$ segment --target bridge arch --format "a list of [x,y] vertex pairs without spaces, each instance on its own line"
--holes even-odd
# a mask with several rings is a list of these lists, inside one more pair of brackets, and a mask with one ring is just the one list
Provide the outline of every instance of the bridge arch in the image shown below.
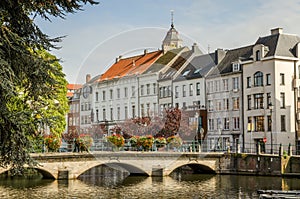
[[209,174],[216,173],[214,169],[214,168],[211,167],[211,166],[203,164],[204,163],[193,162],[191,163],[183,163],[174,165],[170,167],[169,168],[167,173],[165,174],[168,175],[169,175],[177,169],[181,168],[182,167],[186,166],[190,167],[193,171],[195,173],[202,173]]
[[[40,167],[26,167],[24,168],[30,169],[34,169],[40,173],[43,177],[43,178],[48,179],[56,179],[54,175],[49,171],[47,171],[47,170]],[[3,174],[8,173],[11,169],[12,168],[8,168],[4,169],[1,169],[0,171],[0,175]]]
[[131,176],[132,175],[139,175],[150,176],[150,174],[144,170],[134,165],[126,163],[114,162],[110,162],[106,163],[99,163],[91,164],[87,167],[86,167],[79,172],[78,173],[77,178],[92,169],[103,165],[106,166],[110,167],[117,170],[125,170],[129,172]]

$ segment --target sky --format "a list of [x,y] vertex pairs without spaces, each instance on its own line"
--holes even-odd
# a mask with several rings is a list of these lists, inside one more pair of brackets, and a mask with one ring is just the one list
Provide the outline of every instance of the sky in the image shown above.
[[52,37],[65,36],[60,44],[56,44],[62,48],[50,51],[60,59],[63,70],[69,83],[85,83],[85,76],[90,73],[92,77],[103,74],[120,54],[124,57],[140,53],[145,49],[156,50],[161,48],[161,44],[171,24],[171,10],[174,10],[174,24],[184,44],[189,47],[196,42],[203,52],[212,52],[216,49],[233,49],[252,44],[260,37],[269,35],[272,28],[281,27],[284,33],[300,35],[300,0],[253,0],[249,1],[235,0],[191,0],[187,1],[177,0],[98,0],[100,4],[92,6],[88,5],[83,7],[85,11],[79,11],[74,14],[68,14],[65,19],[57,18],[51,18],[51,22],[38,18],[36,22],[44,33]]

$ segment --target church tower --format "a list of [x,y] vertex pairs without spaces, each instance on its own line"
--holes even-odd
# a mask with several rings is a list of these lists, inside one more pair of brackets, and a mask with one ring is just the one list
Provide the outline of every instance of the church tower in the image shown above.
[[167,34],[162,43],[162,47],[164,54],[167,51],[178,48],[182,47],[182,41],[179,37],[178,31],[174,28],[173,13],[173,11],[171,11],[171,27],[167,33]]

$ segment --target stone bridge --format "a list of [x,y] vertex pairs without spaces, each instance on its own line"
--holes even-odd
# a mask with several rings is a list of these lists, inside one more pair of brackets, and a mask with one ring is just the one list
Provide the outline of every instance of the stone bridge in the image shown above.
[[[183,166],[188,165],[194,170],[200,171],[204,173],[219,173],[220,169],[220,159],[225,155],[222,153],[215,153],[175,152],[126,152],[104,152],[82,153],[54,153],[32,154],[32,156],[39,164],[36,168],[45,178],[64,179],[75,179],[88,170],[101,165],[105,165],[115,167],[122,167],[133,175],[162,176],[166,176],[176,169]],[[8,169],[0,168],[0,173],[6,172]]]

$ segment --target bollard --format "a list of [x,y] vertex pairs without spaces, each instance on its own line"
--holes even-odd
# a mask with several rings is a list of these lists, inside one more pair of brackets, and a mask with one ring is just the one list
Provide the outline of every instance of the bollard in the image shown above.
[[289,142],[288,151],[288,156],[292,156],[292,146]]
[[280,142],[279,151],[279,156],[280,158],[283,154],[282,145]]
[[261,147],[259,143],[257,143],[257,154],[260,155],[261,153]]

